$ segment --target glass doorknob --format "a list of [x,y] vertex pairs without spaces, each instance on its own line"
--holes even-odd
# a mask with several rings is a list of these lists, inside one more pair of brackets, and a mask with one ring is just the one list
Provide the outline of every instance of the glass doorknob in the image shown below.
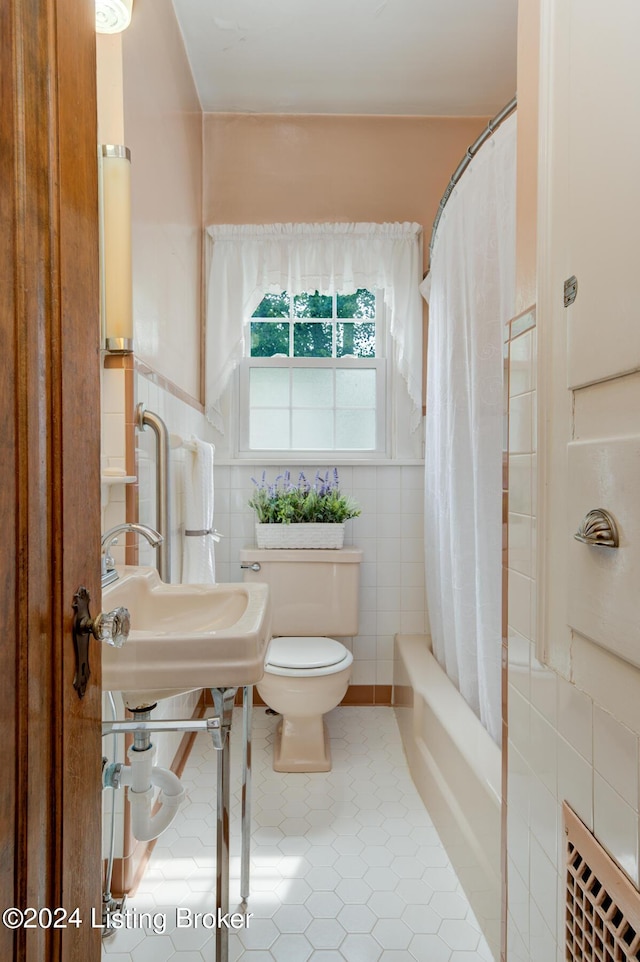
[[97,640],[105,642],[111,646],[119,648],[127,641],[130,631],[130,613],[126,607],[118,607],[108,612],[101,612],[93,622],[91,626],[92,633]]

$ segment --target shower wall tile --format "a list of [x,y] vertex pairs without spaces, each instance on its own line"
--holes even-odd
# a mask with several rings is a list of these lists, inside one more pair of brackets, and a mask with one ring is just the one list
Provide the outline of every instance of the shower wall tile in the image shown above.
[[593,722],[593,766],[615,791],[632,807],[637,811],[638,807],[638,736],[620,723],[610,714],[594,705]]
[[509,393],[511,398],[532,392],[535,386],[535,371],[533,363],[533,348],[534,331],[528,331],[527,333],[514,339],[511,344],[510,359],[510,368]]
[[511,343],[510,394],[509,519],[509,639],[508,666],[509,688],[507,849],[509,861],[508,908],[509,959],[545,961],[564,958],[563,908],[564,876],[564,838],[562,830],[562,804],[565,799],[636,885],[639,873],[639,738],[628,726],[636,711],[629,713],[621,691],[610,698],[627,723],[605,711],[573,683],[540,662],[536,656],[536,580],[537,550],[536,527],[537,496],[536,419],[536,336],[533,330],[527,343],[520,337]]
[[528,764],[530,753],[530,703],[513,684],[509,684],[508,701],[508,714],[509,738],[515,750],[519,753]]
[[508,521],[509,529],[509,555],[511,568],[530,578],[533,572],[532,567],[533,562],[532,553],[532,531],[533,525],[531,516],[510,512]]
[[509,682],[525,699],[530,700],[531,648],[531,641],[510,626],[508,637],[508,660]]
[[530,763],[534,773],[552,793],[556,795],[557,781],[557,737],[555,729],[545,720],[541,714],[532,707],[530,713],[530,751],[529,755]]
[[[510,962],[515,950],[519,962],[530,962],[529,949],[530,934],[529,929],[529,911],[528,866],[526,877],[522,877],[516,866],[515,860],[509,858],[508,873],[510,890],[509,911],[509,950]],[[521,948],[517,950],[518,943],[521,943]]]
[[593,831],[593,770],[587,761],[562,737],[558,737],[557,763],[558,767],[558,799],[570,798],[573,809],[589,829]]
[[594,794],[594,833],[601,843],[629,876],[638,886],[638,813],[595,771],[593,784]]
[[555,729],[557,725],[557,675],[549,670],[538,661],[535,654],[535,647],[532,642],[532,648],[530,666],[530,696],[531,704]]
[[532,454],[534,447],[533,414],[532,393],[527,393],[510,399],[509,430],[509,450],[512,455],[525,454]]
[[428,615],[426,611],[402,611],[400,620],[401,624],[401,633],[406,634],[429,634],[429,628]]
[[530,956],[530,962],[549,962],[557,957],[557,943],[554,935],[549,928],[535,901],[530,899],[530,942],[529,946]]
[[558,677],[558,731],[588,762],[592,762],[593,754],[593,706],[590,698],[565,679]]
[[539,778],[533,777],[530,784],[530,828],[532,839],[536,839],[554,864],[558,864],[558,829],[560,822],[560,811],[555,794],[551,792]]
[[509,625],[526,638],[531,638],[531,579],[515,569],[510,569],[509,574],[508,599]]
[[548,857],[533,837],[530,844],[530,865],[531,897],[542,917],[545,921],[550,934],[556,931],[558,902],[557,891],[559,880],[555,865]]

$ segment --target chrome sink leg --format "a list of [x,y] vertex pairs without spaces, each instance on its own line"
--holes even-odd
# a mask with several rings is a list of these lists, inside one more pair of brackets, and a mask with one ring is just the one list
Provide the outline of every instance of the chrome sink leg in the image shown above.
[[243,691],[243,748],[242,771],[241,820],[241,861],[240,892],[242,901],[245,903],[250,893],[250,852],[251,830],[251,804],[252,726],[253,686],[244,686]]
[[[212,688],[211,692],[214,704],[215,714],[219,717],[221,726],[219,732],[213,732],[213,743],[217,753],[217,784],[216,853],[216,906],[224,917],[229,911],[229,890],[230,788],[229,782],[230,768],[230,734],[233,706],[237,688]],[[220,925],[216,927],[215,946],[215,962],[228,962],[228,928],[224,925]]]

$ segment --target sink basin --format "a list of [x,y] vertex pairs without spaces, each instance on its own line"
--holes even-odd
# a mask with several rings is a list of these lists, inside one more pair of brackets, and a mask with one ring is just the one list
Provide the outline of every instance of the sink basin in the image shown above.
[[130,636],[121,649],[102,645],[102,686],[104,690],[124,692],[127,707],[136,707],[195,689],[218,687],[237,687],[254,684],[262,678],[267,647],[270,639],[270,604],[267,584],[239,583],[208,585],[167,584],[161,581],[156,568],[139,566],[118,567],[119,579],[103,590],[103,611],[120,606],[128,607],[131,617]]

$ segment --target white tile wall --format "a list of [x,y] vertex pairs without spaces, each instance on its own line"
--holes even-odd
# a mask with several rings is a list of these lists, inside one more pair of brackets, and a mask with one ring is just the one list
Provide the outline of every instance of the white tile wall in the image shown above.
[[[341,466],[339,473],[341,490],[355,498],[362,510],[360,517],[346,523],[346,543],[360,546],[365,554],[361,574],[359,631],[358,637],[345,641],[354,653],[353,685],[391,685],[393,675],[393,638],[396,633],[423,633],[428,630],[424,584],[423,506],[423,469],[420,465]],[[286,469],[280,465],[217,466],[215,526],[228,537],[216,548],[218,581],[240,581],[239,554],[241,548],[254,542],[254,515],[247,503],[254,489],[251,477],[260,478],[263,470],[271,482]],[[294,481],[301,470],[312,480],[316,469],[287,466]]]
[[509,614],[508,861],[509,865],[508,962],[561,962],[564,958],[563,914],[564,888],[564,855],[561,806],[565,799],[637,886],[640,880],[639,855],[639,735],[568,680],[540,663],[536,657],[536,465],[535,442],[536,330],[520,335],[512,344],[510,378],[509,539]]
[[[103,473],[108,469],[114,469],[125,474],[125,432],[124,428],[125,412],[125,371],[104,368],[101,379],[101,469]],[[101,498],[102,518],[102,532],[123,521],[125,517],[125,484],[102,484]],[[116,547],[113,552],[117,562],[121,562],[125,559],[121,551]]]
[[[353,684],[391,685],[393,675],[393,638],[396,633],[425,633],[428,629],[424,581],[423,503],[423,467],[418,464],[340,467],[340,488],[356,499],[363,513],[346,524],[346,543],[358,545],[364,553],[361,575],[359,635],[345,641],[354,653]],[[241,548],[254,542],[254,515],[247,503],[254,488],[251,477],[259,478],[264,469],[271,480],[285,469],[281,466],[247,465],[216,465],[214,525],[225,536],[216,546],[216,577],[219,582],[241,580],[239,553]],[[136,400],[162,417],[171,433],[186,438],[194,434],[207,440],[213,437],[212,429],[203,415],[141,375],[136,375]],[[140,520],[155,525],[155,438],[150,430],[137,434]],[[182,504],[182,480],[186,451],[175,448],[170,455],[173,485],[172,520],[172,568],[174,580],[180,580],[183,523]],[[140,546],[140,564],[154,564],[153,550],[143,541]],[[313,478],[315,469],[288,467],[294,480],[301,469]]]
[[[176,439],[188,440],[193,436],[212,441],[212,429],[203,414],[193,407],[157,385],[141,374],[137,374],[135,383],[136,403],[143,403],[146,409],[158,415],[166,423],[169,433]],[[172,447],[170,452],[171,514],[171,527],[172,581],[180,583],[182,568],[182,554],[184,522],[183,495],[184,463],[190,453],[182,447]],[[156,473],[156,438],[151,429],[147,428],[144,432],[136,431],[136,441],[139,487],[139,521],[156,527],[156,506],[155,495]],[[140,564],[155,565],[155,551],[145,541],[141,541],[139,556]]]

